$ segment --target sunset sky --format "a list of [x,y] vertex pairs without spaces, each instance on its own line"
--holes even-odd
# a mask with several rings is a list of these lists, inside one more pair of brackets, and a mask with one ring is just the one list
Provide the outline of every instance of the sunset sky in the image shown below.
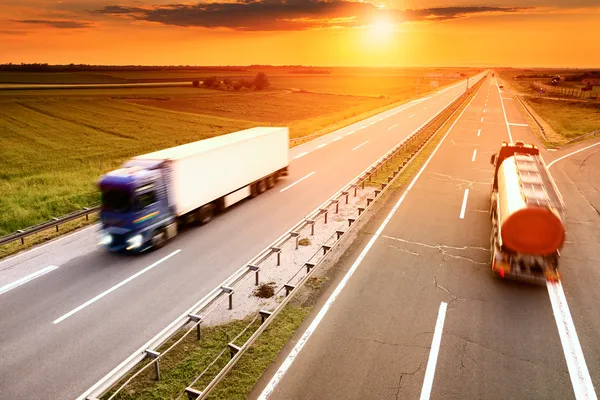
[[510,0],[506,1],[442,0],[423,1],[413,0],[352,1],[348,0],[87,0],[0,0],[0,63],[43,62],[52,63],[198,65],[294,64],[336,66],[479,66],[600,67],[600,0]]

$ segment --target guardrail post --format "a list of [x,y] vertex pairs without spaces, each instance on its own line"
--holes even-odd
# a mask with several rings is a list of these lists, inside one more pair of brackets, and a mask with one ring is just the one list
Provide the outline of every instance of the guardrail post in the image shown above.
[[381,190],[384,190],[387,185],[386,183],[382,183],[381,186]]
[[326,245],[322,245],[323,251],[323,255],[326,255],[328,250],[330,250],[332,246]]
[[154,363],[156,376],[156,380],[160,382],[160,374],[159,359],[160,353],[156,351],[148,349],[146,349],[145,353],[150,358],[155,360]]
[[232,310],[233,306],[233,296],[234,288],[224,286],[221,288],[223,292],[229,294],[229,310]]
[[364,207],[358,207],[358,215],[360,216],[365,209]]
[[340,230],[337,230],[336,232],[337,238],[338,241],[340,238],[345,232]]
[[348,218],[349,226],[350,227],[356,220],[355,218]]
[[335,214],[338,214],[339,212],[339,199],[334,200],[332,201],[334,202],[336,206],[335,210]]
[[365,180],[363,180],[361,186],[364,191],[365,185]]
[[259,284],[259,272],[260,268],[258,266],[252,265],[250,265],[248,266],[250,270],[255,272],[255,286],[258,286]]
[[273,252],[277,254],[277,266],[280,266],[280,262],[281,260],[280,258],[282,249],[277,247],[273,247],[271,248],[272,252]]
[[[86,221],[89,221],[89,213],[86,212],[85,217],[86,217]],[[85,207],[84,206],[84,210],[89,211],[89,208]]]
[[381,190],[375,190],[374,193],[375,193],[375,197],[379,196],[379,195],[381,192]]
[[349,192],[347,191],[345,191],[341,193],[343,194],[341,195],[345,196],[345,204],[348,204],[349,198]]
[[306,268],[307,270],[307,274],[311,272],[309,271],[316,265],[313,263],[307,263],[309,262],[305,263]]
[[370,205],[373,200],[372,198],[367,198],[367,207]]
[[259,313],[261,317],[261,326],[264,321],[272,315],[272,312],[264,310],[260,310]]
[[[24,245],[24,237],[21,237],[21,244]],[[22,234],[23,233],[25,232],[22,230],[18,230],[18,232]]]
[[196,400],[202,396],[203,394],[203,392],[197,390],[190,387],[187,387],[185,390],[186,395],[187,393],[188,400]]
[[[59,232],[59,226],[60,225],[56,224],[56,232]],[[54,217],[53,220],[55,221],[59,221],[59,218]]]
[[286,293],[286,297],[288,296],[291,291],[295,289],[295,286],[293,285],[285,284],[284,286]]
[[292,232],[291,231],[290,236],[295,238],[295,249],[298,250],[299,248],[299,232]]
[[202,317],[198,315],[194,314],[189,314],[188,316],[190,319],[192,321],[196,323],[197,323],[197,340],[200,340],[201,338],[201,325]]
[[306,220],[307,224],[311,225],[311,236],[314,236],[314,229],[315,221],[313,220]]
[[322,209],[320,210],[324,215],[324,224],[327,224],[328,222],[328,210],[326,209]]
[[230,350],[230,355],[232,359],[241,349],[240,347],[232,343],[229,343],[228,346]]

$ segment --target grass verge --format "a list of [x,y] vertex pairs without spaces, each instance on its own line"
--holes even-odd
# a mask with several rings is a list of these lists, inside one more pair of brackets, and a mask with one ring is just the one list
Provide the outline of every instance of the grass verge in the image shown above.
[[[161,359],[161,382],[155,380],[154,369],[150,368],[135,379],[114,398],[120,400],[128,400],[173,399],[180,395],[189,384],[207,368],[210,364],[244,328],[252,319],[233,321],[222,325],[202,328],[202,338],[199,342],[194,331]],[[279,352],[312,309],[312,305],[300,304],[292,301],[280,312],[278,316],[241,358],[228,375],[210,394],[209,399],[245,399],[265,369],[272,363]],[[210,366],[203,378],[199,379],[194,387],[202,389],[230,359],[229,351],[225,351],[214,365]],[[235,343],[239,345],[243,344],[260,325],[260,320],[253,323],[250,327]],[[181,334],[162,346],[167,349]],[[112,394],[110,392],[101,398],[106,399]]]

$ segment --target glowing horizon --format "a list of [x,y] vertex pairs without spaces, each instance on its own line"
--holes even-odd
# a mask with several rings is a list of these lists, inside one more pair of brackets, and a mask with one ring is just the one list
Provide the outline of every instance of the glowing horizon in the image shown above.
[[0,39],[3,43],[0,63],[96,64],[101,65],[296,65],[364,67],[447,67],[488,66],[592,68],[600,66],[600,54],[593,50],[597,45],[593,28],[600,25],[600,8],[595,0],[545,0],[508,1],[508,5],[491,6],[472,0],[457,3],[451,0],[428,1],[427,8],[419,8],[419,2],[394,0],[377,2],[359,2],[347,0],[254,0],[207,0],[197,3],[182,2],[178,4],[159,0],[73,0],[49,4],[42,0],[25,0],[13,5],[9,0],[0,0]]

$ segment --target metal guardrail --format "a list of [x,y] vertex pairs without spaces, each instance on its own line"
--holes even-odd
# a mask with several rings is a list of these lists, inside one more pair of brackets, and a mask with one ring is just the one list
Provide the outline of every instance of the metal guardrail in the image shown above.
[[97,212],[101,209],[98,205],[97,207],[87,208],[66,215],[58,218],[54,218],[51,220],[16,232],[0,238],[0,246],[15,241],[20,240],[22,245],[24,244],[24,239],[28,236],[32,235],[51,228],[55,227],[57,233],[59,230],[59,225],[63,224],[70,221],[84,217],[89,221],[89,215]]
[[527,112],[534,121],[540,130],[541,133],[544,140],[547,141],[547,139],[544,128],[537,118],[531,111],[527,105],[525,103],[519,96],[515,94],[514,96],[515,96],[522,106]]
[[[454,105],[461,104],[468,95],[461,96],[419,127],[345,186],[281,236],[204,297],[176,319],[153,338],[147,342],[80,396],[77,400],[93,400],[97,399],[145,359],[153,360],[139,370],[113,394],[111,398],[138,374],[153,364],[159,377],[159,361],[164,355],[194,329],[198,329],[202,321],[202,313],[228,297],[231,309],[236,285],[256,274],[256,282],[260,271],[260,265],[270,257],[281,253],[281,247],[291,239],[296,239],[296,246],[301,231],[309,226],[314,233],[314,225],[319,217],[324,217],[326,222],[329,209],[335,205],[337,210],[340,201],[348,201],[348,196],[360,187],[364,188],[365,184],[382,168],[388,165],[390,160],[409,144],[413,144],[418,135],[433,121],[439,118]],[[287,303],[291,297],[309,277],[322,260],[315,264],[306,264],[307,274],[296,286],[284,285],[286,297],[273,312],[260,311],[255,318],[260,314],[265,322],[259,328],[241,347],[230,345],[231,359],[226,365],[202,392],[189,388],[188,395],[195,399],[203,399],[234,365],[243,353],[266,328],[272,319]],[[191,322],[193,326],[168,349],[160,354],[156,350]],[[330,246],[323,245],[318,251],[327,254],[339,241],[347,231],[343,232],[338,231],[336,241]],[[422,148],[424,144],[411,154],[410,158],[399,168],[393,172],[393,177],[397,176]],[[366,207],[358,209],[358,217],[348,219],[348,231],[363,213]],[[379,197],[393,179],[388,177],[388,183],[381,183],[381,190],[375,190],[375,197]],[[367,199],[367,207],[372,203],[374,199]],[[433,136],[433,131],[426,142]]]

